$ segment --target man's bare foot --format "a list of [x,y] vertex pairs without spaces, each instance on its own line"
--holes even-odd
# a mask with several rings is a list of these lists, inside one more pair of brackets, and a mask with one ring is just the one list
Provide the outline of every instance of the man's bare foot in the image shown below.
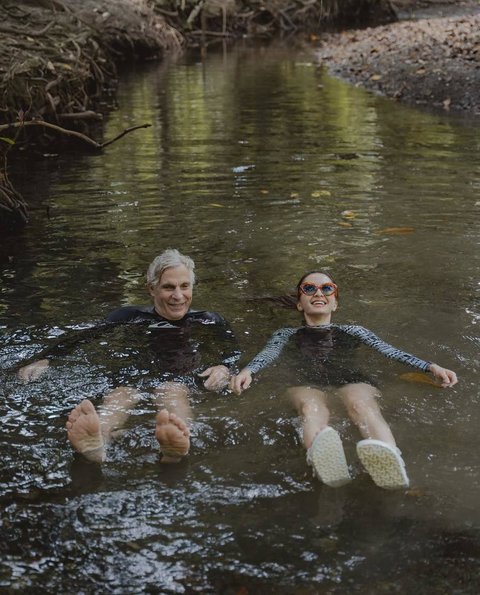
[[106,456],[104,441],[101,430],[100,419],[92,403],[88,400],[84,400],[72,410],[66,423],[67,433],[70,442],[75,450],[83,455],[90,461],[100,463],[104,461]]
[[169,413],[167,409],[163,409],[157,414],[155,435],[160,445],[162,455],[162,463],[174,463],[178,462],[189,452],[190,444],[190,432],[185,422],[175,414]]

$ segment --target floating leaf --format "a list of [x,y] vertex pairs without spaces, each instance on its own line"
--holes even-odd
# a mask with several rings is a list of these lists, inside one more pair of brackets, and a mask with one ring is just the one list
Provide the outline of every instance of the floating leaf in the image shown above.
[[265,189],[261,189],[260,192],[262,194],[269,194],[269,190]]
[[410,497],[420,498],[426,495],[426,491],[424,489],[418,488],[413,488],[408,490],[405,494]]
[[345,221],[341,221],[337,223],[339,224],[337,225],[344,227],[349,228],[353,226],[352,223],[350,223]]
[[209,206],[220,208],[224,208],[224,205],[216,203],[209,203]]
[[342,211],[341,216],[347,219],[353,219],[357,217],[357,213],[353,212],[355,211],[348,210],[344,210],[346,211]]
[[299,193],[295,192],[293,192],[290,194],[290,198],[297,198],[299,197]]
[[13,145],[15,144],[15,141],[10,138],[6,137],[0,137],[0,140],[8,144]]
[[400,374],[400,378],[405,381],[426,384],[434,386],[438,388],[442,387],[433,379],[427,375],[422,373],[412,372],[407,373]]
[[331,196],[331,192],[327,190],[319,190],[321,191],[316,191],[311,193],[311,197],[316,198],[318,198],[324,196]]
[[396,234],[400,235],[403,234],[407,234],[411,233],[415,231],[415,228],[411,227],[388,227],[379,231],[378,233],[395,235]]

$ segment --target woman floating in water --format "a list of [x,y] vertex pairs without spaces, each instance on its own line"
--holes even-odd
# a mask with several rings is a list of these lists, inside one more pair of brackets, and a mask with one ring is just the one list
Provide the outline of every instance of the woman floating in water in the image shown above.
[[296,308],[303,313],[305,325],[295,328],[282,328],[274,333],[265,346],[242,371],[231,379],[230,387],[237,395],[249,387],[252,381],[252,376],[274,361],[291,338],[295,337],[301,354],[307,356],[310,364],[308,375],[300,372],[300,385],[288,388],[287,393],[303,420],[303,441],[307,451],[307,460],[320,480],[332,487],[342,486],[351,479],[340,437],[337,431],[328,425],[329,417],[326,395],[329,390],[336,390],[347,410],[349,416],[358,427],[363,438],[357,445],[357,453],[364,467],[378,486],[389,489],[407,488],[409,483],[405,465],[390,428],[381,413],[375,397],[380,394],[367,377],[345,363],[345,353],[358,343],[364,343],[388,357],[410,365],[433,375],[442,387],[450,387],[457,383],[456,374],[452,371],[399,350],[383,341],[367,329],[356,325],[340,325],[331,323],[332,313],[338,308],[338,288],[329,275],[317,270],[305,274],[297,284]]

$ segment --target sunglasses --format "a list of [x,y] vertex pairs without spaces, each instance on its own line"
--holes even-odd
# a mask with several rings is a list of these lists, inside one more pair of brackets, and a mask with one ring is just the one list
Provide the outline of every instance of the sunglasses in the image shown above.
[[314,296],[319,289],[323,295],[327,297],[337,293],[337,285],[332,282],[319,285],[315,284],[311,282],[306,282],[301,284],[299,288],[301,292],[308,296]]

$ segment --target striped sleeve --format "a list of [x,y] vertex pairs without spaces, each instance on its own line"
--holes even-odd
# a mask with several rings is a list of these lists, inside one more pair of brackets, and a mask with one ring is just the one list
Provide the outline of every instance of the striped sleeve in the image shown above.
[[400,350],[382,340],[372,332],[362,326],[354,325],[339,325],[340,329],[349,335],[357,337],[360,341],[381,353],[387,357],[401,362],[424,371],[428,371],[428,368],[431,363],[421,359],[415,356]]
[[270,364],[277,359],[291,336],[297,332],[299,328],[284,328],[276,331],[269,339],[264,347],[246,366],[252,373],[256,373]]

